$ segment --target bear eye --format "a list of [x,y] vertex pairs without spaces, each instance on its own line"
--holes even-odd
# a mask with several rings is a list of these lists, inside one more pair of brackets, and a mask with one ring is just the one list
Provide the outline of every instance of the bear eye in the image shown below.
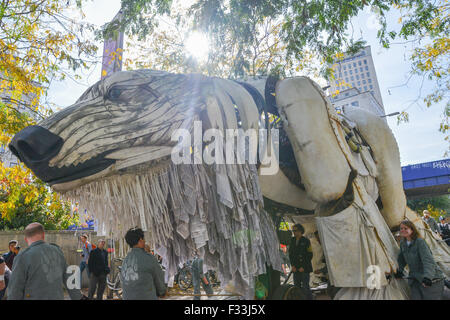
[[122,92],[122,90],[118,88],[111,88],[108,92],[107,97],[108,99],[113,100],[117,100],[120,96]]

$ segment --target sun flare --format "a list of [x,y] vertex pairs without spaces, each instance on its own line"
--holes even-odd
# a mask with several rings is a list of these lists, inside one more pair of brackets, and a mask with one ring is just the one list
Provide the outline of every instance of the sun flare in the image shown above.
[[209,48],[209,44],[208,39],[205,34],[198,32],[192,32],[188,37],[185,42],[185,48],[187,53],[193,57],[198,61],[204,61],[208,58]]

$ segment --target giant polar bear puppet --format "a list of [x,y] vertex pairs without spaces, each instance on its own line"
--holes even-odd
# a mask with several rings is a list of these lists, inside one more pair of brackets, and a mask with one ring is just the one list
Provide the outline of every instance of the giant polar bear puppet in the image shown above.
[[[34,126],[27,127],[16,135],[10,144],[11,151],[53,189],[91,211],[99,221],[99,230],[109,237],[120,238],[131,227],[139,226],[148,231],[151,244],[162,257],[169,276],[176,273],[176,267],[190,258],[197,249],[206,265],[217,270],[223,284],[233,281],[236,291],[248,298],[253,298],[255,276],[265,272],[267,265],[279,270],[281,264],[275,227],[263,204],[263,197],[297,208],[313,210],[332,284],[342,288],[336,298],[372,299],[407,298],[407,293],[399,280],[388,281],[383,275],[397,270],[398,247],[391,232],[405,218],[413,221],[427,241],[444,272],[448,273],[448,250],[413,211],[407,208],[403,190],[398,146],[384,119],[361,109],[346,109],[343,116],[337,114],[318,85],[304,76],[275,81],[271,78],[242,83],[199,75],[183,75],[151,70],[116,72],[89,88],[75,103]],[[195,134],[195,122],[202,121],[202,133],[209,129],[256,129],[269,126],[265,123],[268,113],[277,114],[282,132],[288,140],[294,175],[283,169],[269,175],[261,174],[267,164],[237,164],[174,163],[170,155],[182,140],[171,139],[176,130],[183,129]],[[278,144],[270,130],[266,138],[268,155]]]

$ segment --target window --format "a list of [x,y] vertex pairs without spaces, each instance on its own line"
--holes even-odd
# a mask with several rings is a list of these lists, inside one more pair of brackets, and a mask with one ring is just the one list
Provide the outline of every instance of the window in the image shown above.
[[372,81],[369,77],[368,82],[369,84],[373,82]]
[[367,77],[370,77],[370,73],[368,72],[366,73]]
[[355,75],[358,71],[358,70],[356,67],[355,71]]
[[365,84],[366,84],[366,80],[363,80],[362,83]]
[[356,79],[359,80],[360,79],[359,75],[356,75]]
[[344,65],[343,68],[343,70],[346,70],[346,65]]
[[356,67],[356,62],[354,62],[353,65],[353,67],[357,68]]
[[347,71],[346,72],[345,70],[344,75],[347,76]]
[[355,87],[355,85],[356,84],[352,83],[352,87]]
[[365,66],[365,70],[368,71],[368,66]]
[[368,86],[371,88],[369,89],[373,89],[373,86],[372,85]]
[[365,76],[362,72],[361,77],[363,80],[365,77]]
[[352,70],[349,71],[350,75],[354,74],[353,73]]
[[347,79],[346,77],[345,80],[348,84],[349,80],[348,77]]
[[360,68],[360,72],[362,73],[363,72],[363,68],[361,66]]
[[360,84],[361,85],[360,81],[357,82],[359,88]]
[[353,106],[359,106],[359,102],[357,101],[353,102],[350,104]]
[[346,96],[344,97],[348,97],[349,95],[349,93],[347,91],[344,95]]
[[364,63],[366,66],[367,64],[367,60],[365,58]]
[[367,86],[364,86],[364,91],[367,91]]
[[349,70],[351,67],[351,63],[349,63],[348,66]]
[[362,61],[358,61],[358,64],[360,67],[362,63],[360,62]]
[[351,77],[351,81],[354,81],[354,77],[352,75]]

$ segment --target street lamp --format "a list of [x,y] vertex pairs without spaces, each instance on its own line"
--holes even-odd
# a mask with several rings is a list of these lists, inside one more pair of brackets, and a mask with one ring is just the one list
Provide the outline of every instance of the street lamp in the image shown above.
[[386,114],[382,116],[379,116],[382,118],[391,116],[398,115],[401,113],[399,112],[393,112],[395,113],[391,113],[386,115]]

